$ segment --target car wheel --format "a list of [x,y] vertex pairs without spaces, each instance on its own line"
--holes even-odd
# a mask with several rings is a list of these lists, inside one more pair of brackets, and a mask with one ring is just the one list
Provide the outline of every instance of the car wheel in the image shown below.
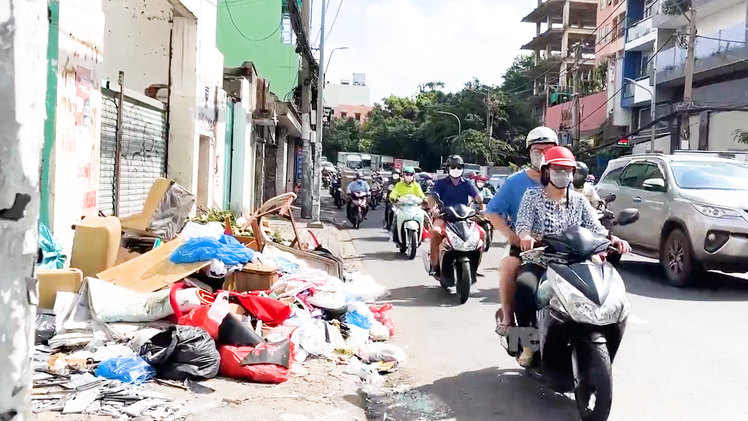
[[692,247],[689,238],[683,230],[679,229],[675,229],[669,235],[663,245],[660,255],[660,260],[669,282],[673,285],[679,287],[685,287],[694,283],[704,272],[700,264],[693,255]]

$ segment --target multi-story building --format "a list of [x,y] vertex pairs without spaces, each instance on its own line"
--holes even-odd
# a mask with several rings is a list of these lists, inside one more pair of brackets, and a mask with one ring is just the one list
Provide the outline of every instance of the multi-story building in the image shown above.
[[324,93],[324,97],[325,107],[331,109],[333,117],[345,119],[350,118],[354,119],[362,123],[366,121],[372,109],[371,105],[370,91],[370,87],[366,85],[365,78],[365,74],[353,74],[353,84],[348,80],[343,80],[338,84],[326,82]]
[[[585,75],[593,70],[595,49],[591,42],[594,38],[596,23],[598,0],[538,0],[536,9],[523,18],[521,22],[534,23],[536,27],[536,36],[520,48],[524,50],[530,50],[534,52],[535,66],[528,75],[534,78],[531,100],[536,117],[545,121],[546,111],[549,105],[561,98],[568,92],[572,84],[572,70],[576,68]],[[581,59],[577,64],[573,48],[576,43],[582,44]]]
[[[655,151],[669,152],[678,149],[723,150],[748,150],[748,126],[745,111],[729,109],[745,106],[748,102],[748,53],[746,31],[746,18],[748,14],[748,2],[744,0],[661,0],[653,2],[643,2],[644,12],[650,15],[654,34],[643,37],[651,48],[642,48],[641,58],[632,53],[632,61],[627,53],[627,68],[639,70],[635,65],[643,61],[646,54],[653,56],[654,69],[639,71],[641,77],[650,72],[656,89],[658,128]],[[694,23],[697,35],[695,40],[692,103],[687,109],[683,104],[688,52],[688,26],[691,19]],[[641,127],[648,123],[650,108],[646,106],[638,110],[639,116],[634,113],[634,127]],[[640,100],[638,87],[629,91],[628,102],[633,90],[633,106],[649,102]],[[635,152],[649,149],[649,142],[642,138],[635,147]]]

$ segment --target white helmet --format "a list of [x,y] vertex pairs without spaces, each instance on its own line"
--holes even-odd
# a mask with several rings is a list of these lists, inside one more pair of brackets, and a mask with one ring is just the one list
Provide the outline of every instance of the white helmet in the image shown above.
[[556,132],[549,128],[544,126],[539,126],[530,131],[527,136],[526,143],[527,148],[534,144],[551,144],[558,145],[558,138]]

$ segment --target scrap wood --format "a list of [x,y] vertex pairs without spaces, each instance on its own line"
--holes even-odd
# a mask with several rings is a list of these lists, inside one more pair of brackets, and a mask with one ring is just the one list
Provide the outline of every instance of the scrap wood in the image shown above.
[[97,274],[97,278],[139,293],[154,292],[173,284],[209,265],[210,261],[185,264],[173,264],[169,259],[170,255],[184,242],[179,237],[140,256]]

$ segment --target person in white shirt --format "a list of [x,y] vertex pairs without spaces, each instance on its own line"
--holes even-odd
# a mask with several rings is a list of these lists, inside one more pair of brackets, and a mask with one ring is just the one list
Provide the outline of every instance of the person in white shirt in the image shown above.
[[594,209],[597,209],[599,205],[602,201],[596,190],[592,184],[587,182],[589,171],[588,166],[582,162],[576,162],[576,171],[574,175],[573,182],[574,190],[584,195],[590,203]]

